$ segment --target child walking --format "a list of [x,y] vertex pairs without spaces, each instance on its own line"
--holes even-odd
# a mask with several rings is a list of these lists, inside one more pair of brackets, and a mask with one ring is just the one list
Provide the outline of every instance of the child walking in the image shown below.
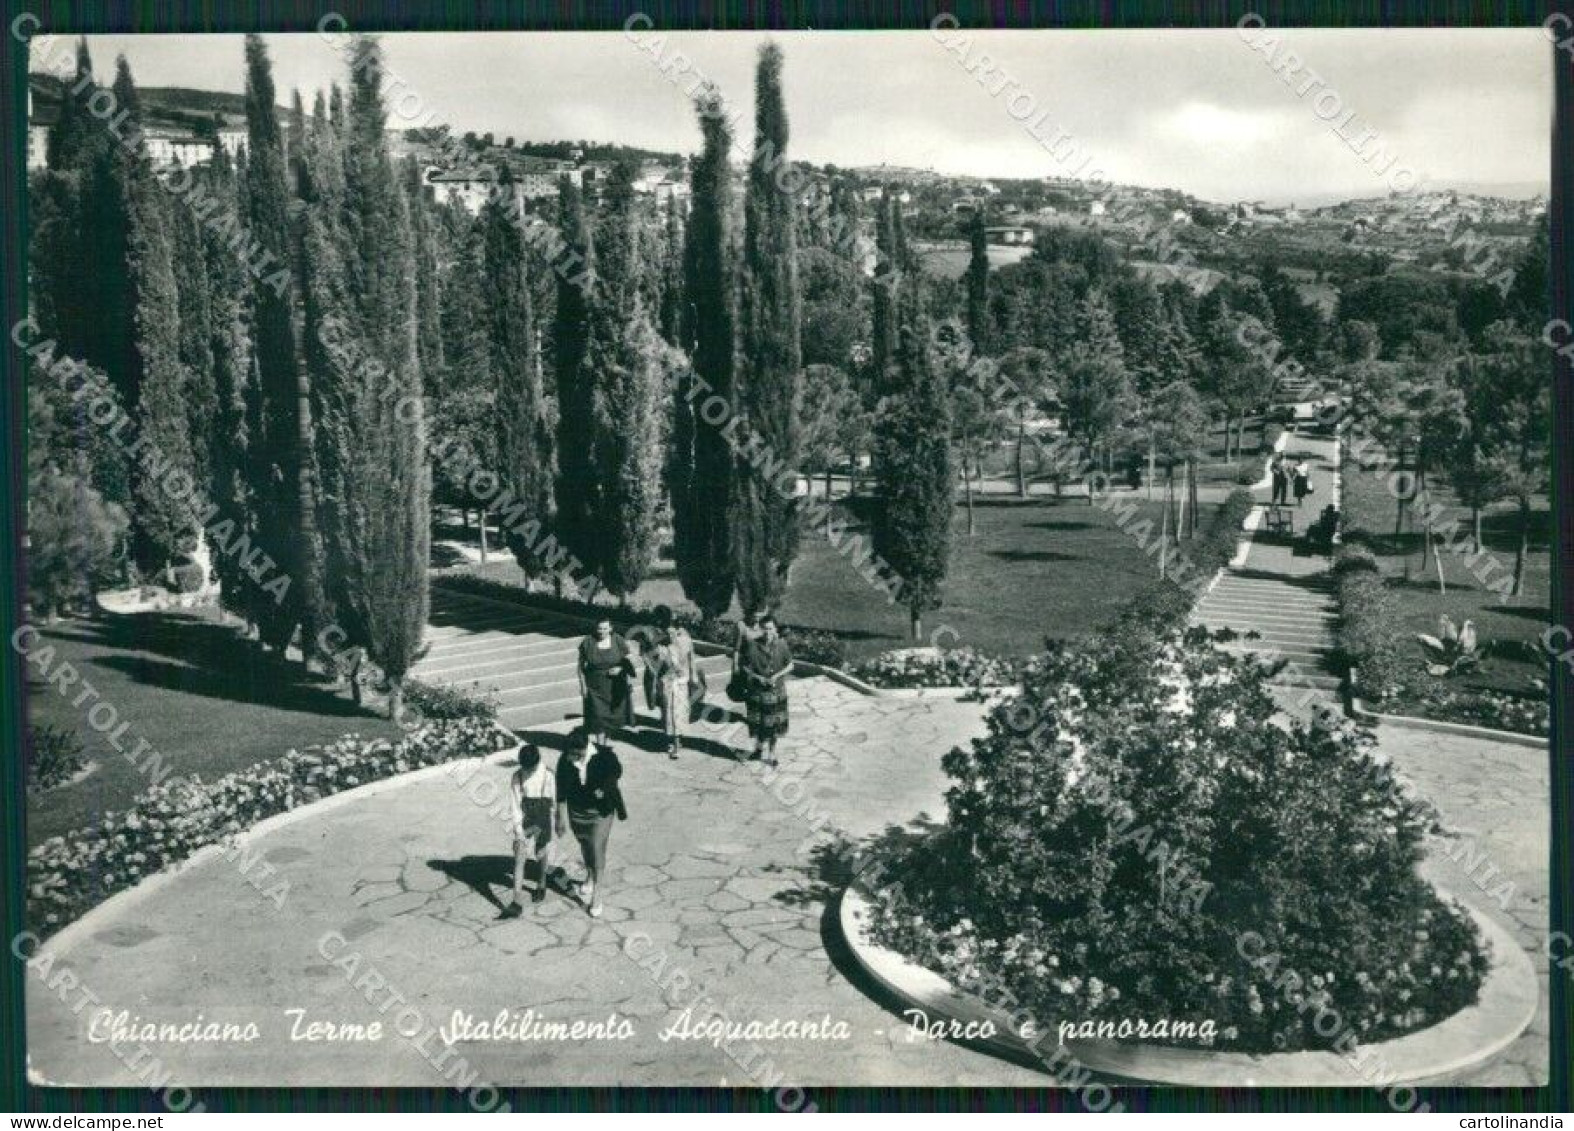
[[523,876],[528,861],[535,861],[537,881],[531,902],[538,903],[544,901],[547,885],[547,858],[553,835],[553,813],[556,800],[555,779],[543,763],[539,748],[529,742],[520,747],[517,769],[509,781],[514,842],[513,899],[499,917],[506,919],[518,918],[522,913]]

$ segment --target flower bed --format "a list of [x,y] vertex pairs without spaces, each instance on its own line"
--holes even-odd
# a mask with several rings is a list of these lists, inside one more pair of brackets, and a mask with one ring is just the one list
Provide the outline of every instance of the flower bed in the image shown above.
[[1042,1025],[1143,1017],[1212,1022],[1212,1047],[1256,1054],[1329,1047],[1314,1020],[1331,1009],[1363,1045],[1427,1027],[1473,1003],[1489,964],[1470,916],[1418,877],[1425,834],[1436,826],[1433,810],[1404,790],[1388,765],[1375,757],[1371,735],[1331,717],[1279,726],[1264,674],[1251,661],[1219,650],[1203,630],[1152,632],[1128,623],[1102,639],[1053,650],[1026,672],[1021,696],[991,712],[986,736],[947,755],[949,824],[923,840],[887,846],[883,885],[874,894],[872,939],[961,985],[995,984],[1009,990]]
[[29,924],[39,935],[51,934],[110,896],[189,858],[197,850],[236,835],[262,820],[341,791],[423,767],[507,748],[516,740],[492,722],[466,719],[434,721],[421,725],[398,740],[364,740],[353,733],[323,747],[307,747],[206,783],[196,776],[171,779],[142,793],[126,811],[106,813],[99,824],[47,840],[30,851],[27,866]]
[[1549,705],[1545,696],[1533,697],[1466,685],[1430,675],[1399,621],[1391,594],[1374,556],[1364,547],[1347,545],[1339,548],[1334,567],[1338,605],[1336,640],[1341,665],[1355,673],[1353,692],[1374,710],[1388,714],[1409,715],[1536,736],[1549,734]]
[[891,650],[854,666],[850,674],[872,686],[882,688],[998,687],[1015,684],[1023,662],[1014,658],[991,655],[968,646],[948,649],[916,648]]

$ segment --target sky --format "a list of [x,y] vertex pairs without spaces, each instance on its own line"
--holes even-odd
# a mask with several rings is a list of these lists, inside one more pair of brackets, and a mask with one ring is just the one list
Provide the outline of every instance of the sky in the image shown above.
[[[408,94],[390,126],[421,125],[429,113],[454,129],[529,140],[585,139],[692,153],[700,143],[689,94],[699,75],[714,83],[739,114],[738,154],[752,143],[752,75],[756,50],[768,37],[782,45],[792,158],[847,166],[900,165],[989,177],[1070,176],[1082,160],[1115,182],[1179,188],[1205,199],[1318,202],[1385,193],[1391,186],[1335,132],[1354,138],[1374,129],[1374,141],[1428,185],[1544,191],[1549,178],[1553,48],[1539,29],[1397,29],[1257,31],[1276,38],[1274,50],[1256,49],[1237,30],[930,32],[668,33],[640,26],[627,33],[396,33],[383,36],[388,69]],[[234,35],[91,36],[95,65],[107,82],[115,55],[124,53],[139,85],[242,90],[242,38]],[[306,95],[344,77],[343,40],[309,34],[267,36],[282,103],[296,86]],[[1269,64],[1291,49],[1307,66],[1288,83]],[[1063,131],[1059,159],[1026,128],[1036,122],[1047,141]],[[1295,93],[1314,73],[1327,83]],[[990,70],[971,71],[987,53]]]

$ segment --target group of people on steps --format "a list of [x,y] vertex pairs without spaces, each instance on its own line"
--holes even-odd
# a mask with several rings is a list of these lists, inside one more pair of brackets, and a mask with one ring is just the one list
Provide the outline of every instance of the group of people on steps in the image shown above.
[[[563,753],[549,772],[536,745],[524,742],[510,783],[511,823],[514,833],[513,897],[500,916],[511,919],[522,915],[525,872],[535,871],[534,904],[546,899],[553,844],[572,835],[579,846],[587,877],[576,890],[590,917],[602,917],[607,886],[607,856],[613,822],[628,816],[621,788],[622,766],[612,745],[618,732],[636,726],[633,685],[640,676],[647,706],[656,713],[668,758],[677,760],[688,724],[696,717],[708,688],[691,637],[666,605],[656,609],[652,628],[640,631],[637,649],[603,616],[578,646],[577,665],[584,723],[569,734]],[[753,759],[775,766],[777,742],[790,726],[786,683],[794,660],[773,614],[766,612],[747,614],[739,626],[727,694],[744,703]]]

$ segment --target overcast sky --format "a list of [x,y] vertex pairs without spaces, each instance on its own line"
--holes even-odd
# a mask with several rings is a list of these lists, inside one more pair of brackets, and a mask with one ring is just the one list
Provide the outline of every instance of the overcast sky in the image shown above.
[[[793,157],[850,166],[887,163],[998,177],[1052,176],[1068,172],[1012,115],[1006,97],[1018,89],[1032,96],[1030,122],[1044,112],[1115,181],[1182,188],[1206,199],[1320,200],[1385,192],[1389,186],[1318,115],[1311,96],[1298,95],[1234,31],[946,32],[951,51],[927,32],[804,32],[772,35],[783,47]],[[390,34],[383,37],[389,70],[419,95],[417,119],[429,110],[454,128],[530,140],[593,139],[689,153],[699,136],[684,88],[659,70],[678,50],[744,112],[738,145],[751,144],[753,55],[765,36],[751,33],[667,33],[640,29],[633,34]],[[1275,33],[1339,95],[1335,124],[1354,110],[1347,135],[1374,128],[1386,149],[1429,184],[1544,187],[1548,181],[1552,48],[1539,29],[1298,31]],[[243,89],[241,36],[92,36],[95,67],[108,80],[116,53],[125,53],[139,85]],[[307,34],[268,36],[282,103],[293,86],[309,94],[344,76],[343,60],[323,37]],[[956,36],[966,36],[969,62],[987,52],[1014,84],[995,96],[960,62]]]

